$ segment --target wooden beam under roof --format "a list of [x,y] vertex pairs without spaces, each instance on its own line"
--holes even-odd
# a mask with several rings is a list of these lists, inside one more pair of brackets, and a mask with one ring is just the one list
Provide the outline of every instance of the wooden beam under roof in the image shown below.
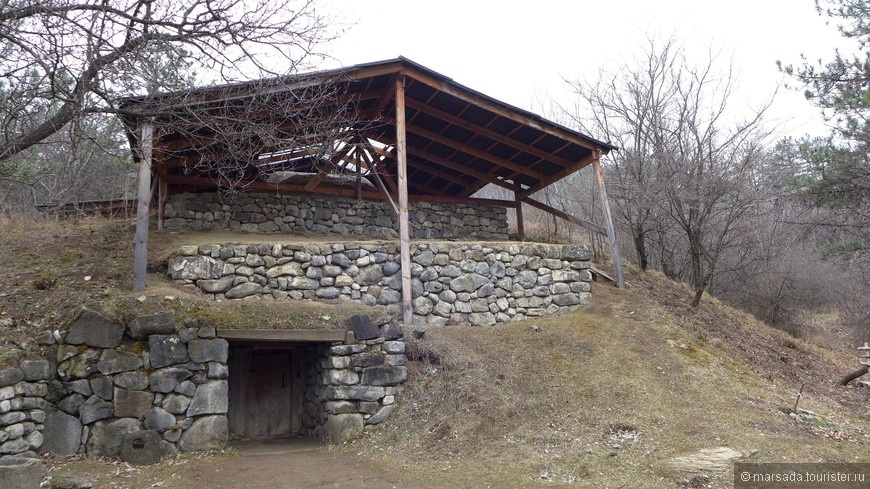
[[542,190],[547,187],[572,174],[597,160],[601,157],[601,151],[593,151],[592,153],[578,162],[571,167],[563,170],[542,180],[539,184],[521,192],[520,193],[520,198],[523,198]]
[[[523,189],[516,184],[499,179],[493,176],[462,165],[445,158],[440,157],[432,154],[428,154],[415,148],[408,148],[409,154],[419,158],[428,162],[433,162],[443,167],[468,174],[474,177],[512,191],[522,191]],[[388,153],[390,158],[395,157],[390,153]]]
[[578,218],[572,215],[543,203],[529,197],[521,198],[521,202],[525,203],[570,222],[581,226],[592,231],[606,236],[608,233],[606,228],[590,222]]
[[518,112],[499,105],[481,96],[458,89],[414,68],[409,68],[404,71],[410,78],[463,101],[483,108],[496,115],[501,116],[559,138],[572,141],[581,146],[591,150],[600,149],[593,143],[583,138],[579,138],[569,130],[557,126],[547,127],[538,120]]
[[408,131],[412,133],[426,138],[432,141],[437,142],[456,150],[486,161],[494,165],[509,169],[523,174],[537,180],[543,180],[546,176],[535,170],[530,169],[516,163],[496,157],[488,153],[476,149],[456,140],[444,137],[439,134],[425,129],[418,126],[408,125]]
[[[500,199],[474,198],[465,198],[437,195],[409,195],[409,201],[478,205],[486,205],[502,207],[513,207],[515,201]],[[302,184],[280,183],[271,183],[253,180],[241,180],[237,183],[242,187],[256,190],[275,191],[283,191],[299,193],[306,193]],[[168,178],[169,183],[186,185],[194,188],[215,188],[219,185],[211,178],[207,176],[174,175],[170,174]],[[342,196],[356,198],[357,192],[355,188],[335,187],[318,187],[317,194]],[[383,200],[383,196],[379,192],[363,190],[362,198],[373,200]]]
[[545,160],[550,161],[564,167],[573,164],[570,161],[522,142],[513,139],[485,127],[480,126],[425,104],[413,100],[409,100],[405,103],[414,109],[451,123],[465,127],[469,125],[474,125],[474,129],[469,129],[496,141],[533,155]]

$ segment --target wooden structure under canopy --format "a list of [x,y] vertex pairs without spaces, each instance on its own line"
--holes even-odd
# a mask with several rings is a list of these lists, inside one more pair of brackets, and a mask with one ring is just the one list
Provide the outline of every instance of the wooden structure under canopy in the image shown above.
[[[608,237],[616,264],[618,285],[623,284],[615,238],[599,159],[615,147],[468,88],[405,57],[333,70],[124,100],[122,111],[130,141],[141,164],[140,201],[149,202],[152,188],[157,191],[158,224],[162,223],[163,201],[173,193],[213,189],[224,184],[252,189],[323,194],[388,200],[399,219],[403,277],[410,281],[408,201],[497,205],[516,209],[519,235],[523,234],[523,205],[527,204]],[[533,194],[589,165],[595,169],[607,219],[604,226],[588,222],[536,200]],[[511,191],[514,199],[481,199],[473,196],[488,184]],[[410,286],[405,286],[405,319],[410,320]]]

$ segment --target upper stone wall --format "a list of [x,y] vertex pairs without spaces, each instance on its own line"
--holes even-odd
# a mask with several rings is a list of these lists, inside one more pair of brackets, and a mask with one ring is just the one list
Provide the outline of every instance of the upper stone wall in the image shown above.
[[[443,325],[448,323],[485,325],[563,312],[589,301],[591,276],[588,249],[580,245],[554,245],[523,243],[481,243],[470,245],[446,242],[414,243],[411,248],[411,281],[415,324]],[[384,306],[389,315],[398,317],[402,313],[400,258],[398,247],[395,243],[364,242],[360,243],[307,244],[271,243],[240,245],[218,244],[182,246],[178,255],[170,260],[168,273],[177,283],[202,290],[216,300],[235,299],[332,299],[358,301],[370,306]]]
[[[235,231],[260,233],[330,234],[381,237],[397,237],[398,224],[387,202],[334,197],[254,192],[240,193],[231,201],[224,199],[217,193],[189,193],[173,195],[167,199],[164,215],[166,229],[227,229]],[[408,209],[413,238],[473,238],[503,240],[508,238],[507,213],[506,208],[493,206],[413,202]]]

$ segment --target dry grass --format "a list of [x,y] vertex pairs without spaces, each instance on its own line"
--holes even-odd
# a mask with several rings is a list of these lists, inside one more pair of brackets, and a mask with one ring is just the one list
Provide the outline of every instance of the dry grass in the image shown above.
[[0,255],[8,261],[0,270],[0,368],[14,364],[22,358],[40,356],[33,339],[42,331],[63,328],[81,304],[91,307],[123,322],[138,315],[173,310],[178,321],[196,320],[199,325],[222,328],[299,329],[325,329],[342,328],[347,317],[354,314],[380,314],[378,310],[347,302],[288,301],[279,303],[256,300],[215,302],[197,291],[177,286],[164,275],[168,258],[183,244],[269,240],[265,237],[202,233],[190,234],[152,231],[149,244],[148,287],[143,294],[132,291],[132,246],[134,229],[130,222],[90,219],[77,222],[0,220]]
[[[688,487],[691,475],[671,469],[668,460],[703,448],[727,446],[748,454],[753,461],[870,461],[870,392],[866,389],[836,387],[837,378],[858,366],[853,351],[826,348],[773,329],[706,296],[699,310],[688,308],[689,290],[654,273],[641,274],[629,268],[627,291],[595,284],[591,306],[568,315],[485,328],[449,327],[429,330],[423,340],[409,340],[411,375],[399,408],[386,424],[344,449],[393,471],[398,460],[405,474],[432,487]],[[31,343],[34,332],[63,324],[79,304],[86,303],[119,317],[170,308],[179,315],[224,327],[321,327],[356,308],[316,303],[245,301],[218,304],[151,273],[145,300],[130,290],[132,229],[128,223],[87,222],[75,226],[62,223],[0,223],[0,253],[15,265],[0,270],[0,364],[36,352]],[[181,460],[134,472],[107,462],[79,460],[64,467],[76,467],[101,481],[122,481],[130,487],[147,487],[170,472],[172,487],[195,487],[196,480]],[[152,269],[156,270],[189,236],[155,232],[151,244]],[[815,412],[816,416],[788,416],[802,384],[806,385],[800,407]],[[713,487],[729,487],[730,474],[711,474]],[[205,236],[201,243],[225,241],[222,236]]]
[[[403,454],[404,469],[438,487],[529,487],[543,484],[555,486],[656,488],[686,485],[691,475],[677,472],[667,464],[671,458],[705,448],[728,446],[763,462],[870,461],[870,418],[867,411],[870,392],[864,389],[834,387],[837,376],[858,365],[853,355],[828,350],[791,338],[711,299],[697,312],[685,306],[688,291],[655,275],[631,275],[632,289],[622,291],[606,286],[595,286],[592,306],[569,315],[488,328],[451,327],[433,330],[409,345],[413,368],[400,408],[388,424],[353,447],[386,463]],[[807,384],[800,407],[818,413],[818,418],[787,416],[802,382]],[[730,487],[730,473],[711,475],[713,487]]]

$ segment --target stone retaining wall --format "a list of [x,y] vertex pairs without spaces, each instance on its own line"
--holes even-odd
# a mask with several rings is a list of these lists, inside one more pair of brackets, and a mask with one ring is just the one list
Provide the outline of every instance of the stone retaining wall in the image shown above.
[[33,455],[42,448],[44,439],[43,433],[48,403],[45,399],[48,393],[48,381],[54,377],[54,372],[49,362],[44,360],[23,361],[19,368],[11,368],[0,370],[0,457],[28,454]]
[[118,456],[123,435],[151,429],[160,436],[158,449],[163,452],[223,449],[227,441],[227,365],[228,341],[215,337],[214,327],[197,328],[194,324],[176,325],[171,313],[138,317],[125,326],[90,310],[82,309],[57,346],[57,381],[49,396],[56,409],[50,409],[46,423],[46,451],[61,454],[85,453],[89,456]]
[[[260,233],[332,234],[377,237],[397,237],[398,225],[388,204],[384,201],[260,192],[241,193],[231,201],[223,200],[218,193],[189,193],[172,195],[167,199],[164,215],[166,229],[225,229],[244,232]],[[408,210],[413,238],[470,238],[502,240],[508,238],[507,211],[505,207],[412,202]]]
[[[452,243],[412,244],[412,290],[415,324],[445,325],[449,322],[486,325],[563,312],[590,300],[590,254],[584,246],[513,243],[486,243],[471,245]],[[392,317],[401,315],[401,288],[400,258],[396,243],[378,243],[310,244],[209,245],[181,247],[179,255],[169,261],[169,275],[180,284],[196,288],[212,296],[215,300],[259,298],[269,300],[298,299],[330,299],[358,301],[371,306],[382,305]]]
[[[37,452],[49,452],[61,455],[114,456],[159,459],[161,455],[177,452],[223,449],[228,441],[229,373],[227,364],[230,344],[213,327],[197,327],[194,321],[175,322],[172,312],[137,317],[126,325],[83,307],[65,330],[46,333],[36,340],[51,353],[51,360],[27,360],[18,367],[0,370],[0,458],[21,455],[35,457]],[[375,322],[368,316],[352,316],[344,342],[309,343],[306,357],[302,422],[305,434],[341,443],[360,435],[365,427],[380,424],[393,412],[407,372],[402,328],[383,318]],[[145,442],[152,454],[130,453],[133,439]]]
[[350,318],[351,333],[344,344],[336,344],[329,347],[312,378],[317,385],[310,389],[312,402],[306,403],[306,409],[319,409],[318,415],[308,433],[340,444],[361,434],[366,426],[373,426],[381,423],[388,418],[395,408],[402,384],[407,377],[405,345],[401,328],[387,322],[378,326],[367,316],[354,316]]

